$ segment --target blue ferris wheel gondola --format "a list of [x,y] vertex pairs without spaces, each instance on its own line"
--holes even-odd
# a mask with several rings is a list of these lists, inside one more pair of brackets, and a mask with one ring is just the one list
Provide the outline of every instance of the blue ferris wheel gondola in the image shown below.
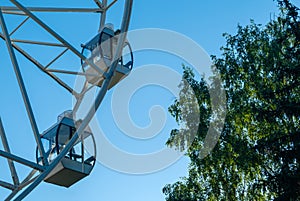
[[[88,42],[82,46],[82,54],[86,56],[86,58],[100,68],[103,72],[107,72],[113,62],[117,47],[119,34],[120,34],[118,30],[116,32],[109,26],[105,26],[100,33],[99,33],[93,38]],[[128,76],[132,69],[133,65],[133,56],[132,49],[127,39],[124,44],[121,57],[119,58],[115,73],[109,86],[108,89],[112,88],[114,86],[127,76]],[[87,63],[81,60],[82,67],[86,74],[86,78],[89,83],[101,87],[104,80],[104,77],[98,73],[95,69],[91,68]]]
[[[72,148],[68,153],[61,161],[52,171],[45,179],[46,182],[66,187],[68,187],[72,185],[78,181],[89,175],[93,168],[95,163],[96,157],[95,155],[96,151],[94,138],[91,131],[88,127],[76,142]],[[66,111],[58,117],[58,122],[42,133],[41,137],[48,156],[48,160],[50,164],[67,144],[72,137],[76,131],[76,127],[81,123],[80,120],[75,122],[72,116],[72,111]],[[87,151],[87,147],[93,147],[92,153],[91,155],[91,150]],[[41,161],[37,151],[37,162]]]

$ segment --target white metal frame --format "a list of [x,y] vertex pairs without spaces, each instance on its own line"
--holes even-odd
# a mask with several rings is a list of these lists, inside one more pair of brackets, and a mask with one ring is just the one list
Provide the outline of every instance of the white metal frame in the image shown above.
[[[97,7],[95,8],[61,8],[39,7],[26,7],[16,0],[10,0],[16,7],[0,6],[0,23],[2,31],[0,38],[5,41],[19,86],[27,113],[34,135],[39,152],[42,159],[42,164],[36,162],[32,162],[16,155],[12,154],[9,147],[1,118],[0,119],[0,135],[4,149],[4,151],[0,150],[0,156],[7,159],[12,178],[13,184],[5,181],[0,181],[0,186],[13,191],[5,200],[21,200],[27,196],[32,190],[40,184],[59,163],[63,158],[67,154],[86,128],[100,105],[107,91],[117,66],[118,62],[118,58],[120,58],[128,29],[132,8],[133,0],[124,0],[125,4],[121,26],[121,32],[112,64],[107,72],[103,72],[100,68],[90,61],[62,37],[36,16],[33,12],[64,12],[93,13],[100,14],[100,30],[104,27],[106,19],[106,14],[109,8],[115,4],[118,0],[113,0],[109,5],[107,0],[93,0]],[[64,70],[58,70],[50,68],[55,61],[63,56],[68,51],[70,51],[83,60],[103,76],[104,81],[97,95],[94,103],[83,120],[76,132],[66,146],[55,159],[50,164],[47,159],[47,155],[41,142],[40,133],[38,129],[36,120],[29,100],[15,52],[16,50],[38,68],[55,80],[55,81],[78,99],[73,109],[77,110],[85,94],[91,87],[86,83],[81,92],[76,92],[66,83],[52,73],[60,73],[78,75],[84,75],[83,73]],[[17,30],[18,30],[30,19],[34,21],[55,38],[59,42],[55,43],[17,39],[11,38]],[[53,46],[66,48],[45,66],[44,66],[24,50],[17,45],[19,43],[26,43],[34,45]],[[10,33],[8,32],[4,16],[5,14],[14,15],[19,15],[28,16]],[[20,181],[15,167],[13,162],[17,162],[33,169],[30,173],[23,181]]]

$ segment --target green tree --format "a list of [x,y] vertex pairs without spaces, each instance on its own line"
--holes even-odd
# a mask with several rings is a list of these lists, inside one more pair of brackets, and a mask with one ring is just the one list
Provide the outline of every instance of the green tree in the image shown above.
[[[219,87],[216,77],[211,78],[212,82],[208,85],[203,78],[199,81],[195,80],[195,76],[190,68],[184,66],[183,83],[188,83],[193,90],[198,101],[187,101],[190,95],[185,95],[186,84],[181,85],[182,92],[179,99],[170,107],[169,111],[180,125],[185,125],[179,129],[173,129],[166,145],[182,150],[187,148],[187,155],[190,159],[189,171],[188,176],[173,184],[166,185],[163,189],[167,201],[231,200],[300,200],[300,84],[300,19],[297,8],[287,0],[278,0],[280,12],[277,18],[269,22],[266,26],[259,25],[251,21],[250,25],[244,27],[238,26],[237,35],[224,34],[227,42],[225,46],[221,48],[222,52],[221,58],[212,57],[216,71],[220,74],[226,94],[226,105],[227,111],[224,126],[219,139],[213,150],[204,158],[200,157],[205,145],[204,140],[210,124],[214,119],[212,111],[212,103],[210,99],[210,90]],[[198,124],[196,131],[191,129],[188,118],[189,109],[194,108],[193,104],[198,104],[199,115]],[[184,105],[189,102],[188,106]]]

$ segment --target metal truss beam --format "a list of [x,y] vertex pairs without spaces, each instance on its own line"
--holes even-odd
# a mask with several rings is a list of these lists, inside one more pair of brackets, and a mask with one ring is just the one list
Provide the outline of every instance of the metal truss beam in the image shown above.
[[[9,146],[8,141],[6,137],[4,129],[1,118],[0,119],[0,135],[2,142],[4,150],[8,153],[11,153]],[[12,160],[8,159],[8,163],[11,174],[12,179],[14,183],[14,185],[19,185],[19,179],[17,174],[16,169]]]
[[44,165],[48,165],[48,162],[46,157],[45,156],[45,151],[41,141],[40,135],[36,122],[30,102],[28,96],[24,83],[19,67],[16,57],[8,31],[6,25],[5,20],[4,20],[1,8],[0,9],[0,20],[1,26],[6,43],[7,48],[14,68],[14,70],[19,86],[23,99],[25,106],[31,125],[33,132],[41,157],[43,158],[42,161]]
[[[28,10],[32,12],[67,12],[84,13],[102,13],[103,11],[103,9],[99,8],[68,8],[50,7],[27,7]],[[26,13],[24,12],[17,7],[7,6],[1,7],[1,8],[4,14],[13,14],[10,12],[18,12],[24,14]]]
[[19,163],[27,166],[40,171],[44,171],[45,169],[45,167],[30,161],[22,158],[13,154],[0,150],[0,156],[4,157],[10,160],[12,160]]
[[40,41],[27,40],[15,39],[11,39],[12,42],[19,43],[24,43],[38,45],[50,46],[57,47],[66,47],[65,45],[57,43],[46,42]]
[[15,186],[11,184],[0,180],[0,186],[10,190],[14,190],[15,188]]

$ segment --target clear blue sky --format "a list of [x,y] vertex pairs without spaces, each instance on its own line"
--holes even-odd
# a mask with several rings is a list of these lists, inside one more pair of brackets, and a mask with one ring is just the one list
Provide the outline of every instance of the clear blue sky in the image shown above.
[[[206,50],[209,55],[220,55],[219,49],[225,42],[221,34],[225,32],[235,34],[238,23],[245,26],[252,18],[258,23],[265,24],[277,10],[275,1],[269,0],[253,0],[249,1],[229,0],[219,1],[215,0],[207,1],[193,0],[189,1],[159,0],[135,0],[133,10],[130,30],[145,28],[159,28],[171,30],[185,35],[195,41]],[[177,162],[165,169],[150,174],[138,175],[127,174],[116,171],[97,163],[91,175],[68,189],[44,183],[37,187],[25,200],[41,200],[45,201],[56,200],[71,200],[78,201],[82,200],[129,201],[164,201],[162,189],[165,184],[177,182],[181,176],[186,176],[188,159],[183,157]],[[10,144],[13,153],[25,157],[30,160],[35,160],[35,143],[17,84],[3,40],[0,44],[0,89],[2,93],[0,103],[0,113]],[[57,115],[72,107],[72,100],[69,94],[59,87],[49,78],[43,74],[18,54],[21,70],[24,77],[38,125],[41,132],[53,124],[56,120]],[[166,111],[167,121],[166,127],[153,139],[147,140],[135,140],[123,134],[114,122],[111,112],[111,98],[113,91],[112,89],[106,97],[97,114],[99,122],[107,137],[112,143],[126,151],[138,154],[162,148],[169,135],[170,130],[176,125],[174,121]],[[84,14],[50,15],[42,14],[39,16],[75,46],[79,48],[81,43],[85,42],[97,32],[98,26],[98,19],[96,15]],[[161,88],[152,86],[142,88],[133,97],[129,109],[133,120],[140,126],[145,126],[149,124],[148,112],[150,107],[154,105],[160,105],[166,109],[174,99],[174,95]],[[142,65],[154,63],[167,65],[179,72],[182,61],[171,56],[150,51],[135,54],[136,68]],[[39,28],[29,21],[22,30],[16,33],[16,37],[27,37],[27,39],[46,39],[50,38]],[[69,6],[76,7],[93,5],[93,0],[77,1],[45,0],[43,6]],[[45,48],[39,49],[24,45],[24,48],[40,58],[43,64],[58,50]],[[120,22],[122,3],[118,4],[108,16],[108,21],[116,24]],[[0,158],[0,180],[10,179],[6,161]],[[63,65],[80,67],[79,59],[74,59],[70,56],[59,64]],[[9,16],[5,16],[11,30],[20,19]],[[17,167],[20,175],[25,175],[29,170],[18,165]],[[30,0],[23,1],[28,5],[41,5],[40,1]],[[0,200],[10,192],[0,188]],[[133,79],[144,79],[129,77]],[[0,142],[0,148],[3,148]]]

